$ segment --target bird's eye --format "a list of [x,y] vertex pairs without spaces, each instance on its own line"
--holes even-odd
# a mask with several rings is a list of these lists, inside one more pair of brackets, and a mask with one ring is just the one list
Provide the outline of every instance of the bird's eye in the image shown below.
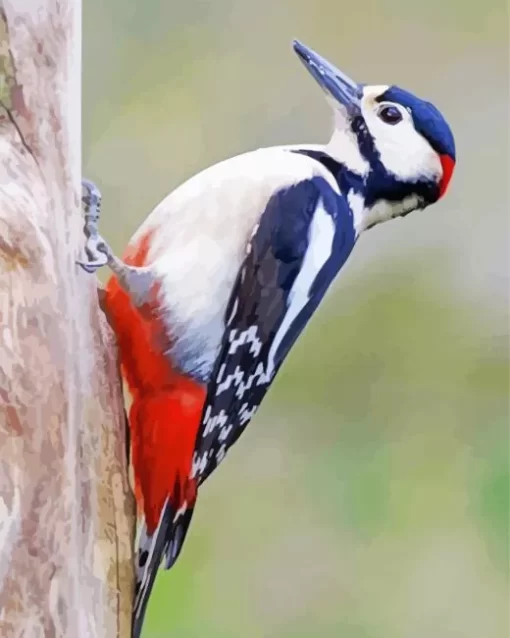
[[383,105],[378,111],[378,115],[381,120],[386,123],[390,125],[395,125],[399,123],[403,119],[402,112],[396,106],[388,105]]

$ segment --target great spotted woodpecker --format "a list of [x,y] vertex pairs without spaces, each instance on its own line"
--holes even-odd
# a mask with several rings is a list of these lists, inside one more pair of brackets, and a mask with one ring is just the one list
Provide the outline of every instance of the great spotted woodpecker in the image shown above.
[[129,417],[136,493],[141,519],[137,559],[137,580],[133,635],[139,637],[150,592],[162,557],[169,569],[179,556],[193,514],[199,486],[213,472],[251,420],[286,357],[351,252],[361,232],[377,224],[434,204],[446,191],[456,162],[453,134],[437,107],[395,86],[360,85],[351,80],[315,52],[295,40],[294,50],[325,93],[334,113],[334,132],[328,145],[302,145],[259,149],[224,161],[197,174],[171,193],[155,208],[134,235],[121,262],[97,233],[99,194],[92,183],[84,181],[87,212],[87,262],[82,264],[90,272],[107,263],[114,273],[107,286],[105,305],[118,340],[122,369],[133,400]]

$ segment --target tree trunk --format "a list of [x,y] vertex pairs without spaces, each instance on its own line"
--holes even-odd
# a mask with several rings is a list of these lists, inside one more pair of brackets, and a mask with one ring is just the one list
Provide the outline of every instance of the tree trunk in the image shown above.
[[0,637],[5,638],[110,638],[130,636],[133,583],[132,554],[135,513],[127,472],[125,416],[114,340],[97,301],[97,280],[74,266],[84,244],[81,202],[81,0],[0,0],[0,591]]

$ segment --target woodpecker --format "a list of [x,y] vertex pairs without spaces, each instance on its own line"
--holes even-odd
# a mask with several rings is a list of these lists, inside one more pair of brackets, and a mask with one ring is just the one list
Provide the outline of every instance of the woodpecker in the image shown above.
[[90,272],[107,263],[114,272],[106,287],[105,308],[117,337],[123,374],[132,398],[129,419],[136,496],[140,514],[133,627],[134,638],[139,637],[149,595],[161,561],[168,570],[178,558],[192,518],[199,486],[209,477],[250,422],[288,354],[350,254],[362,232],[382,222],[408,214],[437,202],[446,193],[456,162],[454,138],[448,124],[435,106],[394,85],[359,85],[310,48],[294,40],[294,51],[324,92],[334,114],[334,131],[328,144],[262,148],[218,163],[186,181],[157,205],[132,238],[121,261],[97,233],[100,196],[93,183],[85,182],[87,261],[81,265]]

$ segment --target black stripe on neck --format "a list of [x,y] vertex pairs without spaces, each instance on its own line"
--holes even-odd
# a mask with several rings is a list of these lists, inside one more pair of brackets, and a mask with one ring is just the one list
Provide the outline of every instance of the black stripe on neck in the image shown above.
[[379,155],[373,147],[373,142],[359,131],[365,150],[370,158],[371,169],[367,177],[363,177],[349,169],[345,165],[321,150],[301,149],[292,151],[309,157],[321,163],[333,176],[343,194],[347,195],[351,190],[362,195],[365,201],[365,207],[372,207],[378,200],[385,200],[391,202],[401,201],[411,195],[416,195],[423,204],[435,203],[438,197],[438,186],[435,182],[427,180],[420,180],[405,182],[399,180],[388,172],[380,161]]
[[346,195],[351,190],[357,193],[363,193],[364,189],[364,180],[362,176],[350,170],[342,163],[335,159],[324,151],[320,150],[306,149],[298,149],[291,152],[307,156],[317,161],[325,167],[333,176],[342,194]]

